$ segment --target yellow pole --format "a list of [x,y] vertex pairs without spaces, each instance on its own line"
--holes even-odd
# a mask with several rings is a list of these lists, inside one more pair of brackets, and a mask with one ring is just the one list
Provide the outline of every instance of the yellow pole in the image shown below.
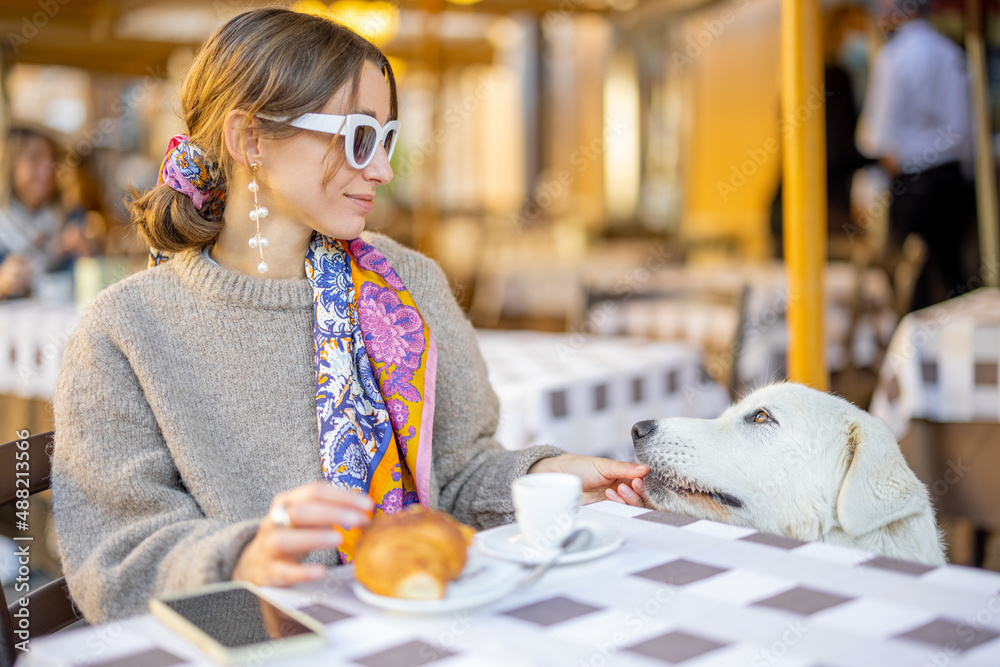
[[998,272],[1000,257],[1000,236],[998,232],[998,200],[996,186],[996,171],[990,122],[985,50],[981,22],[981,6],[979,0],[966,0],[966,44],[967,58],[972,76],[972,98],[976,131],[975,162],[977,209],[979,229],[979,242],[981,254],[981,274],[986,285],[993,287],[1000,286],[1000,276]]
[[781,19],[781,85],[784,245],[789,292],[787,317],[789,338],[788,361],[788,379],[822,390],[828,390],[829,380],[825,357],[824,302],[823,286],[827,231],[825,117],[825,101],[819,0],[782,0]]

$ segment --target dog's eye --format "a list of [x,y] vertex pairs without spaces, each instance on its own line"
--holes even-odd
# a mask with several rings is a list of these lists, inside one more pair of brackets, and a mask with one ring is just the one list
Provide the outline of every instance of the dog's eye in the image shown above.
[[753,418],[753,422],[760,424],[773,422],[773,420],[766,410],[758,410],[755,414]]

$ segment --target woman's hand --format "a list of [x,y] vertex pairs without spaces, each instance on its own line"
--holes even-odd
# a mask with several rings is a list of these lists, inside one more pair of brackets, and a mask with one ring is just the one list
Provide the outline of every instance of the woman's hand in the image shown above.
[[335,524],[349,527],[367,524],[372,506],[371,497],[335,488],[322,481],[315,481],[276,495],[271,506],[271,511],[280,506],[284,507],[290,520],[290,526],[283,528],[267,517],[262,521],[255,537],[244,549],[233,571],[232,578],[266,586],[288,586],[321,578],[327,569],[322,564],[303,564],[302,560],[312,551],[334,549],[342,542],[342,536],[332,528]]
[[26,292],[30,283],[31,268],[28,262],[24,257],[17,255],[11,255],[0,262],[0,299],[23,295]]
[[92,245],[88,240],[81,225],[75,224],[68,224],[63,229],[58,238],[57,245],[57,253],[61,256],[70,256],[77,257],[88,256],[92,254]]
[[546,472],[565,472],[579,476],[583,482],[583,505],[606,499],[639,507],[646,507],[642,497],[644,490],[642,477],[650,471],[646,464],[637,464],[571,454],[539,460],[529,468],[529,473]]

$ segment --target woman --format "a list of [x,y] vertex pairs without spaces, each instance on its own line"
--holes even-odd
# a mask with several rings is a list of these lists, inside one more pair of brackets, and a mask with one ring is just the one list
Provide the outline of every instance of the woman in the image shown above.
[[3,150],[3,159],[0,165],[0,300],[27,295],[33,281],[47,272],[61,269],[71,257],[89,253],[90,249],[78,225],[65,225],[65,217],[60,209],[55,169],[58,151],[56,143],[44,130],[27,126],[17,126],[8,131]]
[[67,346],[55,399],[54,514],[69,590],[92,623],[144,611],[151,595],[232,578],[279,586],[317,579],[327,567],[348,561],[370,510],[390,513],[414,502],[439,508],[476,527],[512,522],[511,481],[528,471],[559,470],[581,475],[588,502],[631,484],[640,489],[644,466],[564,454],[551,446],[508,452],[492,439],[498,411],[472,329],[455,302],[443,273],[432,261],[377,234],[360,236],[377,187],[392,180],[389,158],[395,141],[396,91],[392,70],[382,52],[350,31],[324,19],[276,8],[243,13],[215,32],[199,53],[181,89],[181,106],[189,137],[174,137],[161,169],[163,183],[133,200],[133,217],[149,244],[174,256],[105,290],[88,310]]

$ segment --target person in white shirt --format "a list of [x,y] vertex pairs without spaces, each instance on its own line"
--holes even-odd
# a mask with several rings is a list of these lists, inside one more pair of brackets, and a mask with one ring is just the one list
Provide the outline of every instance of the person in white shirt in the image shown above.
[[892,37],[874,59],[856,142],[862,153],[877,160],[893,179],[890,212],[890,232],[898,244],[911,232],[920,235],[934,251],[917,284],[912,308],[920,308],[966,290],[961,258],[969,229],[971,193],[963,174],[963,166],[971,165],[972,135],[966,67],[963,51],[952,41],[935,30],[926,18],[928,0],[885,0],[877,6],[877,27]]

